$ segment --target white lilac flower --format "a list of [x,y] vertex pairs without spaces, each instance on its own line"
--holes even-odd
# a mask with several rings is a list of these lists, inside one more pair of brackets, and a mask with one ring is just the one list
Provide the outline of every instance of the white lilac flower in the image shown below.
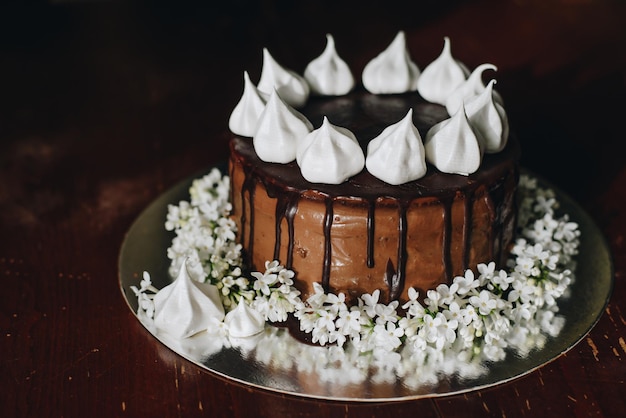
[[457,340],[462,342],[461,348],[465,349],[473,347],[476,333],[476,329],[471,322],[470,324],[465,325],[461,324],[458,328],[457,333],[458,333]]
[[326,329],[317,327],[314,327],[311,332],[312,336],[312,341],[313,343],[317,343],[322,346],[326,345],[329,341],[329,335]]
[[458,285],[457,292],[459,295],[463,295],[467,294],[474,289],[476,289],[480,284],[478,280],[476,280],[474,274],[472,270],[469,269],[465,271],[464,276],[456,276],[453,280],[453,282]]
[[140,287],[130,286],[131,289],[137,298],[138,300],[138,304],[137,315],[142,319],[152,319],[154,316],[155,308],[153,299],[155,294],[159,291],[153,286],[149,272],[144,271],[142,275],[142,279],[140,282]]
[[[221,218],[217,220],[217,225],[214,229],[214,231],[222,241],[223,240],[226,242],[230,241],[234,241],[236,238],[234,230],[235,224],[232,219],[225,218]],[[226,244],[223,245],[226,246]]]
[[378,302],[380,294],[380,290],[376,289],[372,294],[363,294],[360,298],[364,303],[363,307],[365,312],[370,318],[374,318],[377,314],[376,309]]
[[439,308],[443,304],[442,300],[442,296],[436,289],[431,289],[426,292],[428,296],[423,300],[429,312],[438,312]]
[[471,322],[473,318],[466,314],[466,309],[464,308],[462,309],[457,301],[452,301],[449,305],[448,309],[443,310],[443,314],[447,320],[454,320],[465,325],[467,325]]
[[300,330],[310,334],[316,326],[317,316],[313,311],[308,311],[304,309],[296,312],[295,315],[298,319],[300,324]]
[[576,240],[580,235],[580,230],[578,230],[578,225],[574,222],[570,222],[568,216],[564,216],[564,221],[558,223],[553,237],[557,240],[563,240],[569,242]]
[[422,320],[422,316],[418,317],[409,315],[401,318],[398,322],[399,327],[403,328],[404,333],[407,337],[411,337],[417,334],[418,331],[423,322]]
[[400,346],[401,342],[400,338],[404,335],[404,330],[400,327],[396,327],[395,323],[391,322],[377,324],[374,328],[374,331],[376,346],[380,348],[384,348],[386,351],[390,352],[394,350]]
[[531,319],[534,313],[533,307],[528,303],[519,303],[510,310],[509,316],[514,322],[518,323],[522,323]]
[[227,276],[223,278],[222,277],[221,284],[222,286],[221,291],[224,296],[228,296],[230,293],[232,287],[234,286],[235,282],[232,276]]
[[278,276],[268,268],[265,273],[255,272],[251,273],[254,279],[253,286],[254,290],[266,296],[270,296],[270,286],[273,286],[277,281]]
[[335,331],[335,323],[336,315],[327,310],[321,309],[317,311],[318,317],[316,323],[316,327],[320,329],[325,329],[329,331]]
[[458,320],[454,319],[447,320],[444,315],[444,319],[441,324],[439,328],[439,332],[443,337],[445,344],[451,344],[455,342],[456,336],[456,330],[458,327]]
[[449,286],[443,283],[437,286],[436,291],[440,296],[438,302],[439,305],[442,306],[449,305],[456,297],[459,286],[459,284],[453,282],[453,284]]
[[425,313],[425,309],[418,300],[419,296],[419,292],[413,288],[408,288],[408,294],[409,300],[401,307],[406,311],[408,316],[421,318]]
[[529,176],[525,174],[520,176],[519,183],[520,188],[530,190],[536,189],[537,187],[537,179],[534,177]]
[[512,289],[509,293],[507,298],[509,302],[515,302],[519,300],[523,303],[529,302],[532,294],[535,292],[534,288],[533,283],[522,275],[518,273],[513,275],[513,280],[511,284]]
[[426,329],[425,340],[430,343],[434,343],[435,347],[440,350],[448,343],[452,343],[456,337],[455,331],[459,323],[456,320],[448,321],[442,313],[437,313],[434,317],[430,316],[424,316],[424,324]]
[[473,296],[469,298],[469,302],[476,308],[477,308],[480,314],[484,316],[489,315],[497,307],[497,303],[492,293],[486,290],[482,290],[478,296]]
[[[428,343],[426,340],[424,333],[418,333],[407,339],[414,350],[413,351],[417,353],[423,353],[427,350]],[[421,329],[424,330],[424,328]]]
[[498,289],[502,291],[506,291],[514,280],[512,276],[511,276],[504,270],[499,270],[496,275],[495,273],[491,279],[493,284],[497,286]]
[[510,320],[506,317],[497,313],[492,312],[488,318],[488,327],[487,325],[488,332],[491,332],[496,335],[498,339],[502,336],[507,334],[511,325]]
[[524,276],[529,277],[537,276],[538,274],[536,270],[535,260],[527,256],[523,255],[517,257],[516,262],[515,271],[519,273]]
[[347,340],[346,336],[340,331],[340,330],[336,329],[335,330],[330,332],[329,341],[330,343],[334,343],[338,347],[343,347]]
[[149,296],[142,292],[137,294],[138,300],[138,313],[143,314],[149,318],[154,318],[155,307],[154,303],[153,298]]
[[345,335],[358,335],[361,327],[361,312],[356,309],[346,310],[339,311],[339,317],[337,318],[336,325],[339,330]]
[[469,304],[466,304],[463,310],[464,318],[464,319],[463,323],[467,323],[467,324],[478,321],[479,320],[479,316],[477,311],[476,311],[475,307],[468,303]]
[[534,211],[540,213],[552,213],[553,209],[555,205],[556,201],[553,194],[546,192],[544,195],[540,194],[536,197],[536,202],[534,207]]
[[528,238],[536,242],[541,243],[547,243],[552,241],[553,236],[555,228],[558,226],[558,222],[553,219],[552,213],[546,213],[543,218],[538,219],[534,222],[533,227],[525,230],[524,235]]
[[397,322],[398,318],[396,309],[397,309],[399,302],[396,300],[387,305],[382,304],[378,304],[375,306],[376,320],[376,324],[383,324],[389,322],[393,322],[393,323]]
[[326,300],[327,296],[321,284],[314,282],[313,287],[314,293],[307,299],[307,303],[312,307],[316,309],[322,307]]
[[293,285],[293,278],[296,274],[291,270],[285,269],[281,269],[278,273],[278,281],[283,284],[290,286]]
[[285,298],[278,292],[272,292],[268,301],[267,309],[266,314],[268,321],[277,323],[286,321],[289,313],[293,312],[293,304],[289,300]]
[[149,273],[150,272],[144,271],[142,275],[142,279],[140,283],[140,292],[150,291],[154,293],[155,293],[159,290],[152,285],[151,277]]
[[331,311],[336,316],[339,312],[347,310],[347,306],[345,302],[345,293],[341,293],[338,295],[332,294],[328,294],[326,300],[325,304],[327,305],[327,309]]

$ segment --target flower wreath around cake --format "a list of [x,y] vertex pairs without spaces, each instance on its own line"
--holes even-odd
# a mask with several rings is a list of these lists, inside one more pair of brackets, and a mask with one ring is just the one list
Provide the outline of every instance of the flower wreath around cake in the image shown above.
[[[526,350],[528,336],[541,340],[541,334],[555,336],[560,332],[564,319],[558,316],[557,299],[565,294],[572,280],[580,234],[577,226],[567,215],[557,216],[558,203],[552,190],[538,187],[536,179],[523,175],[520,180],[519,233],[506,270],[495,270],[493,263],[479,265],[475,271],[467,270],[464,276],[455,277],[450,286],[443,284],[429,291],[421,303],[417,292],[411,292],[410,301],[402,306],[396,301],[389,304],[379,303],[377,293],[362,295],[356,305],[348,306],[343,295],[326,294],[319,286],[315,295],[303,302],[293,284],[294,273],[286,269],[276,260],[267,262],[266,270],[245,275],[241,263],[241,246],[235,240],[234,223],[230,217],[229,179],[215,168],[206,176],[195,180],[190,189],[191,200],[169,206],[165,227],[176,234],[166,254],[171,260],[170,274],[178,278],[169,287],[184,283],[191,288],[212,287],[216,292],[200,291],[205,301],[182,300],[188,305],[176,306],[173,311],[158,312],[154,299],[162,292],[152,286],[149,273],[145,272],[139,287],[132,287],[139,300],[138,315],[156,324],[160,317],[164,331],[178,338],[186,338],[202,332],[239,337],[252,336],[263,330],[265,322],[282,323],[291,315],[300,320],[301,330],[311,333],[313,343],[353,346],[359,353],[374,352],[381,356],[404,349],[417,352],[450,350],[469,356],[494,361],[504,359],[506,348]],[[207,314],[196,310],[202,302],[209,306]]]
[[[494,262],[483,263],[420,295],[415,289],[408,289],[408,301],[382,302],[379,291],[359,296],[355,303],[347,303],[345,294],[328,292],[319,284],[314,284],[314,292],[304,300],[294,285],[295,273],[277,260],[267,260],[264,271],[248,271],[242,260],[242,246],[237,240],[237,226],[231,216],[230,179],[218,169],[214,169],[204,177],[194,180],[189,190],[190,200],[169,205],[165,228],[176,233],[166,255],[171,261],[169,274],[177,279],[159,291],[152,285],[149,272],[145,271],[139,287],[131,286],[138,299],[138,316],[156,330],[179,340],[205,333],[227,339],[249,338],[267,331],[267,323],[282,324],[290,318],[296,318],[300,328],[314,344],[371,356],[375,359],[420,358],[422,363],[442,352],[450,353],[460,361],[498,361],[505,358],[507,348],[525,353],[544,344],[546,335],[556,336],[565,322],[558,314],[557,300],[567,293],[568,287],[573,280],[580,235],[577,224],[558,212],[559,203],[553,191],[539,186],[536,179],[528,175],[521,175],[517,192],[518,209],[516,238],[505,269],[496,269]],[[341,94],[352,81],[335,75],[331,78],[344,84],[327,87],[323,79],[307,78],[312,89],[332,89],[333,94]],[[388,86],[375,85],[378,78],[365,73],[362,82],[368,90],[386,95]],[[416,86],[420,78],[408,66],[409,84]],[[404,37],[398,41],[404,49]]]

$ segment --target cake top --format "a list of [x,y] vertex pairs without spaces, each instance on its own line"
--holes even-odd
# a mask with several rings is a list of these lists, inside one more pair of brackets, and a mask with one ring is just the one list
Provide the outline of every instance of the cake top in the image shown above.
[[[418,171],[422,164],[426,169],[419,178],[400,183],[380,173],[406,173],[414,169],[410,161],[395,161],[391,158],[403,159],[417,154],[425,155],[420,149],[432,128],[441,122],[452,121],[443,106],[425,101],[418,93],[396,95],[373,95],[362,89],[356,89],[346,95],[338,97],[311,97],[301,111],[314,126],[322,127],[324,118],[337,129],[350,132],[358,140],[363,157],[369,147],[366,169],[361,170],[336,184],[313,182],[304,177],[297,159],[286,163],[277,164],[264,162],[251,144],[250,137],[234,136],[230,146],[249,163],[266,186],[290,190],[300,193],[306,191],[309,198],[329,196],[348,196],[365,200],[377,199],[382,196],[394,196],[398,199],[411,199],[421,196],[440,196],[453,195],[460,190],[468,190],[490,178],[501,175],[508,170],[511,164],[516,164],[520,154],[520,148],[517,140],[512,136],[501,152],[482,155],[481,169],[469,175],[442,174],[441,170],[421,159],[417,160]],[[388,160],[381,162],[376,154],[386,152],[375,147],[377,143],[383,141],[395,127],[395,132],[391,140],[395,139]],[[351,152],[347,159],[351,163],[361,159],[357,152]],[[328,157],[320,158],[329,172]],[[402,140],[414,145],[398,144],[398,137],[398,133]],[[439,138],[444,139],[445,129]],[[309,136],[317,135],[315,130]],[[419,144],[414,143],[419,137]]]
[[253,138],[254,149],[261,161],[269,163],[292,164],[295,159],[301,175],[308,183],[341,185],[363,172],[368,172],[384,183],[395,186],[414,181],[428,175],[427,161],[440,172],[467,176],[478,171],[485,153],[496,153],[504,150],[509,138],[508,121],[500,95],[493,89],[494,79],[486,87],[481,80],[485,70],[497,70],[493,64],[481,64],[471,74],[465,66],[452,57],[449,38],[445,38],[442,54],[421,72],[407,51],[405,35],[401,30],[388,47],[365,66],[362,75],[362,85],[370,94],[358,88],[354,90],[354,79],[348,66],[337,53],[333,36],[328,35],[325,51],[306,66],[304,77],[278,64],[267,49],[263,49],[263,68],[257,89],[244,72],[244,91],[229,120],[229,128],[237,135]]

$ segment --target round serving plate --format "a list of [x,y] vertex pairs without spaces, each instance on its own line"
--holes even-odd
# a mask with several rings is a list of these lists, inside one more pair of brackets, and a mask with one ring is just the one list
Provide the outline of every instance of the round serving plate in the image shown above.
[[[540,186],[553,188],[560,203],[560,212],[569,214],[571,220],[578,223],[582,235],[574,281],[570,286],[570,294],[558,302],[560,315],[566,319],[564,325],[557,337],[545,336],[539,346],[522,355],[508,351],[505,360],[478,367],[464,367],[472,365],[451,365],[452,369],[444,371],[423,367],[406,370],[370,370],[362,365],[352,368],[345,361],[331,358],[337,353],[326,347],[311,346],[296,340],[284,329],[266,326],[266,331],[255,338],[238,341],[221,341],[205,333],[183,340],[173,340],[155,331],[143,317],[137,316],[148,332],[178,354],[214,374],[248,386],[301,397],[344,401],[373,402],[407,400],[456,394],[500,384],[527,374],[557,358],[577,344],[598,321],[608,302],[613,286],[613,267],[609,248],[602,234],[593,221],[577,203],[557,188],[543,180],[539,179]],[[137,313],[138,301],[130,286],[139,286],[144,271],[149,272],[154,286],[160,289],[173,280],[168,273],[170,261],[166,254],[175,233],[166,231],[164,227],[168,206],[189,199],[188,190],[193,180],[205,173],[200,173],[181,182],[163,194],[145,209],[127,232],[119,257],[119,281],[122,292],[131,310]]]

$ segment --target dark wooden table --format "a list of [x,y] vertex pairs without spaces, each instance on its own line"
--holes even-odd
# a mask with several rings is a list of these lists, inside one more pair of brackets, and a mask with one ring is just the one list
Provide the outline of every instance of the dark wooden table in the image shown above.
[[[244,1],[199,6],[170,2],[142,3],[90,1],[54,1],[36,6],[2,6],[0,13],[0,293],[0,415],[5,417],[172,416],[275,417],[288,416],[327,417],[475,416],[618,417],[626,410],[626,239],[626,146],[626,2],[614,0],[354,1],[324,1],[292,6],[290,1]],[[307,62],[322,51],[327,31],[335,35],[339,51],[358,75],[369,59],[385,47],[399,28],[406,31],[411,53],[421,69],[440,53],[443,35],[452,37],[454,55],[472,68],[485,61],[498,65],[498,88],[505,98],[511,122],[524,145],[523,164],[567,191],[589,212],[607,238],[615,263],[615,285],[612,298],[597,326],[570,351],[544,367],[512,382],[458,396],[385,404],[350,404],[312,401],[255,390],[223,380],[185,360],[151,337],[130,312],[119,289],[117,261],[124,234],[142,210],[169,187],[226,157],[227,118],[241,91],[243,69],[258,81],[262,47],[267,46],[282,64],[301,72]]]

